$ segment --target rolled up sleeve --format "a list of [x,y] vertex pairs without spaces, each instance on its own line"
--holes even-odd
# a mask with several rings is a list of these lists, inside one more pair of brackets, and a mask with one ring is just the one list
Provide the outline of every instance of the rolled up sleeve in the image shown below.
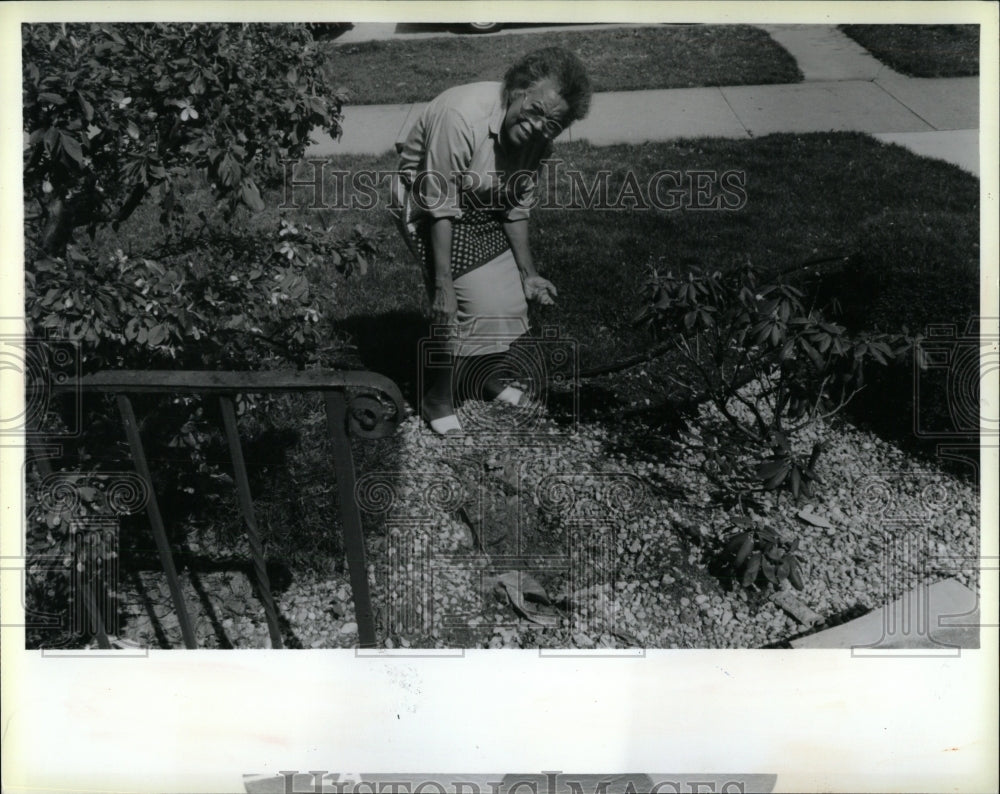
[[421,209],[433,218],[456,217],[462,215],[459,203],[459,187],[463,174],[471,161],[474,148],[474,135],[468,121],[455,109],[445,108],[430,119],[426,132],[426,159],[423,169],[416,176],[413,187],[416,201]]

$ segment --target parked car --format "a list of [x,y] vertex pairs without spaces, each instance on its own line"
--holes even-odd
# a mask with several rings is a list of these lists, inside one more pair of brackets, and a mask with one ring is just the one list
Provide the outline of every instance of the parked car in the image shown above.
[[466,32],[477,33],[490,33],[498,31],[504,27],[504,23],[494,22],[482,22],[478,23],[467,23],[461,26]]

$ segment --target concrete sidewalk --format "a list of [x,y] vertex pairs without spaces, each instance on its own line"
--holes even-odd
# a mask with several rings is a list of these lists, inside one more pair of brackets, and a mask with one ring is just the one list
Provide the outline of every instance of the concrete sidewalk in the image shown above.
[[900,598],[847,623],[791,641],[792,648],[837,649],[852,649],[852,656],[933,656],[956,657],[961,655],[961,649],[979,649],[981,624],[980,602],[977,594],[953,578],[927,585],[921,585],[903,594]]
[[[927,79],[906,77],[886,67],[833,26],[795,25],[761,26],[795,57],[807,80],[800,84],[695,88],[595,93],[589,116],[566,131],[559,141],[584,140],[596,145],[631,144],[695,137],[751,138],[777,132],[859,131],[869,133],[882,141],[900,144],[923,156],[947,160],[979,176],[978,128],[979,124],[979,77]],[[346,107],[343,137],[338,143],[320,132],[307,155],[380,154],[392,150],[396,140],[403,135],[425,103]]]

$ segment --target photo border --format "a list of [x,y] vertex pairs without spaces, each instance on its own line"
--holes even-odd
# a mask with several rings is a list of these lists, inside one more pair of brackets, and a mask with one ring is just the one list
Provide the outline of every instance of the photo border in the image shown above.
[[[849,651],[648,651],[640,658],[546,658],[533,651],[467,651],[453,658],[377,657],[348,651],[153,651],[141,656],[59,658],[23,650],[23,629],[2,630],[4,784],[8,791],[241,791],[243,774],[294,769],[365,769],[386,772],[412,769],[622,771],[636,769],[777,774],[777,790],[980,791],[995,786],[997,630],[983,630],[980,649],[953,659],[853,658]],[[827,22],[982,22],[980,89],[982,262],[997,263],[997,6],[978,2],[848,3],[745,3],[566,2],[371,2],[219,3],[7,3],[0,9],[4,120],[0,124],[0,176],[5,185],[18,184],[20,144],[20,52],[17,24],[22,20],[258,20],[453,21],[489,18],[512,21],[572,21]],[[0,291],[0,318],[18,318],[23,311],[22,242],[15,232],[24,223],[20,191],[0,191],[0,216],[8,233],[0,237],[5,290]],[[23,448],[1,442],[2,556],[21,554],[12,516],[23,516]],[[982,526],[997,526],[997,449],[982,450]],[[3,576],[0,603],[5,622],[21,605],[15,577]],[[996,316],[996,269],[982,274],[982,315]],[[1,371],[0,397],[6,406],[24,398],[18,374]],[[995,569],[983,569],[981,604],[995,612],[998,593]],[[993,532],[982,534],[982,557],[997,559],[997,537]],[[996,407],[995,377],[982,397]]]

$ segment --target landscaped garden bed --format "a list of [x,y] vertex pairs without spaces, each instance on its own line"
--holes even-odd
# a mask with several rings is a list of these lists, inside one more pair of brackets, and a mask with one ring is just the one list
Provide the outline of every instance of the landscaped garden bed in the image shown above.
[[[559,423],[540,417],[532,445],[513,447],[510,435],[488,432],[459,444],[433,437],[414,416],[401,427],[396,472],[369,471],[368,477],[391,487],[393,504],[369,539],[369,576],[384,633],[383,647],[755,648],[782,645],[792,638],[879,608],[917,584],[953,577],[977,591],[979,504],[976,486],[850,425],[819,423],[800,439],[805,445],[824,437],[829,443],[817,467],[825,485],[814,499],[797,501],[786,492],[754,492],[740,505],[720,500],[718,459],[700,447],[701,433],[679,441],[671,456],[609,454],[609,449],[629,446],[629,434],[650,434],[651,428],[638,424],[614,429],[587,423],[569,437]],[[805,563],[801,593],[785,583],[783,592],[805,607],[797,619],[780,607],[766,590],[736,588],[710,574],[724,538],[748,515],[798,545]],[[297,575],[278,601],[293,647],[352,648],[358,637],[344,571],[333,575]],[[235,647],[267,647],[267,630],[260,604],[250,599],[246,575],[232,572],[200,576],[224,635]],[[137,644],[156,644],[156,632],[145,605],[133,598],[122,637]],[[158,604],[158,627],[175,646],[181,641],[163,581],[144,588],[146,599]],[[190,598],[207,647],[216,647],[220,639],[191,590]],[[461,497],[452,505],[427,499],[429,483],[446,488],[459,481]],[[480,403],[467,405],[464,412],[492,413],[498,421],[500,410]],[[752,466],[748,454],[724,465]],[[550,603],[545,605],[532,590],[541,586]],[[813,624],[800,618],[812,612],[821,622]],[[900,526],[915,526],[911,539]],[[515,605],[518,584],[524,600]],[[509,497],[521,503],[507,510]]]
[[[951,323],[953,346],[968,346],[967,325],[978,309],[978,181],[958,169],[855,134],[774,135],[752,141],[686,140],[641,146],[562,145],[532,231],[538,268],[560,288],[557,306],[533,310],[532,324],[568,350],[578,366],[561,384],[547,383],[546,408],[526,418],[470,401],[461,416],[474,433],[461,445],[435,438],[411,415],[393,438],[355,445],[361,486],[386,482],[361,499],[381,643],[395,647],[764,647],[884,603],[917,579],[969,575],[933,561],[975,557],[978,515],[974,473],[939,468],[933,439],[970,435],[954,424],[952,383],[913,379],[909,356],[929,323]],[[161,151],[171,171],[134,160],[154,182],[149,201],[115,181],[104,192],[129,210],[94,223],[68,247],[57,222],[41,228],[39,206],[65,221],[68,209],[49,194],[86,189],[102,160],[84,158],[72,134],[44,132],[49,115],[69,113],[56,85],[39,83],[31,110],[40,125],[26,182],[33,184],[27,309],[33,329],[79,340],[83,370],[137,367],[270,369],[347,367],[384,373],[417,405],[420,338],[427,333],[423,281],[383,210],[317,208],[282,193],[277,165],[258,185],[245,147],[216,152],[210,127],[195,127],[183,153]],[[291,647],[350,647],[358,642],[345,573],[323,412],[306,400],[247,397],[239,401],[239,422],[285,636]],[[202,645],[264,647],[268,633],[249,581],[246,547],[213,407],[188,398],[135,401]],[[793,321],[868,363],[866,392],[783,441],[762,426],[749,443],[732,435],[740,407],[680,384],[704,359],[680,354],[730,308],[706,302],[714,273],[734,274],[750,262],[761,281],[739,293],[755,317],[742,336],[765,355],[736,385],[752,392],[790,361],[808,362],[810,346],[784,348],[771,289],[796,296]],[[102,558],[119,566],[119,640],[140,644],[176,644],[176,627],[143,521],[121,519],[120,550]],[[178,128],[197,119],[190,105],[163,105],[162,90],[117,96],[110,110],[82,98],[79,110],[93,125],[92,150],[156,136],[161,112]],[[41,474],[31,468],[29,544],[34,555],[71,561],[72,536],[93,515],[111,517],[98,490],[90,486],[72,507],[32,499]],[[100,474],[130,466],[108,404],[84,402],[80,433],[53,464]],[[886,527],[899,515],[922,522],[921,556],[886,564]],[[258,64],[293,104],[318,77],[319,61],[307,54],[294,81],[279,64]],[[691,284],[692,319],[671,327],[651,282]],[[907,340],[902,360],[882,367],[880,347],[855,347],[869,331]],[[338,158],[327,182],[363,170],[392,171],[393,157]],[[202,82],[218,118],[239,110],[208,74],[190,74],[178,91]],[[339,124],[339,100],[302,105],[301,128]],[[31,564],[31,599],[57,599],[55,572]],[[602,178],[608,202],[594,205],[573,192],[574,175],[589,187]],[[280,34],[231,28],[223,56],[241,63],[241,37]],[[38,59],[79,47],[53,28],[55,46],[38,37]],[[189,40],[175,31],[148,40],[181,58]],[[31,647],[75,646],[87,638],[34,633]],[[679,182],[670,208],[651,200],[663,174]],[[726,202],[700,207],[706,176],[711,199],[727,184]],[[275,154],[288,143],[273,128],[263,132]],[[207,168],[213,187],[200,184],[187,168]],[[838,300],[838,318],[811,313]],[[632,322],[653,306],[652,329]],[[50,137],[66,156],[46,160]],[[927,433],[913,438],[914,416]]]

